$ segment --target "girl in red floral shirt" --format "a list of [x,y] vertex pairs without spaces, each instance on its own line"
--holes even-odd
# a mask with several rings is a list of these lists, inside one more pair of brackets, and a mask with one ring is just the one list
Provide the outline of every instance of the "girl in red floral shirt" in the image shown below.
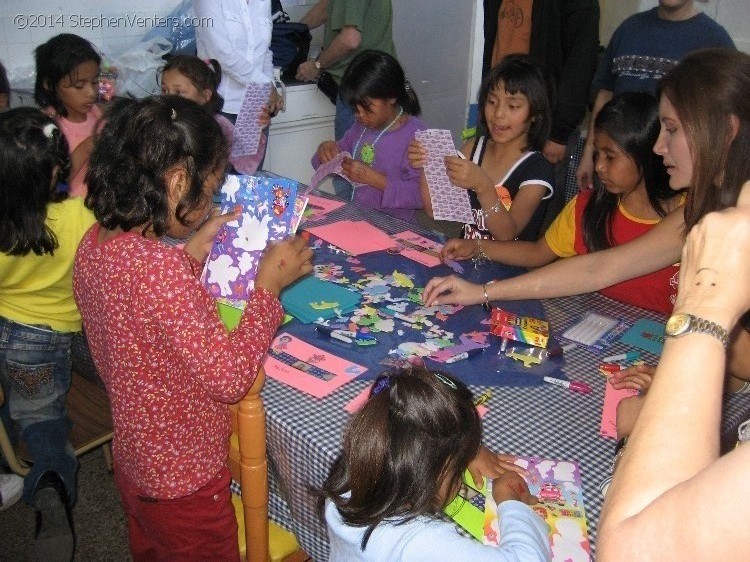
[[[74,272],[74,291],[97,368],[107,386],[113,409],[116,482],[128,519],[131,554],[134,560],[196,559],[239,560],[236,523],[230,501],[227,461],[230,426],[227,404],[241,400],[252,384],[283,313],[278,297],[280,290],[311,270],[311,252],[299,237],[270,246],[260,264],[253,291],[238,327],[228,334],[218,316],[215,303],[198,279],[219,226],[238,217],[234,214],[210,217],[212,195],[221,181],[227,158],[226,143],[215,119],[192,101],[172,96],[124,102],[113,107],[91,157],[86,203],[99,221],[84,237],[77,253]],[[181,251],[159,241],[162,234],[183,239],[204,221]]]

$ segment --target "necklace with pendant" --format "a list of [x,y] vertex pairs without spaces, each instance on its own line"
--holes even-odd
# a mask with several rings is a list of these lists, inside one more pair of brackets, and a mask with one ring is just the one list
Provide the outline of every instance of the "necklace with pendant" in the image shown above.
[[[379,133],[372,143],[364,143],[359,154],[361,161],[370,166],[374,162],[375,156],[375,146],[385,132],[386,132],[396,123],[403,113],[403,109],[401,106],[399,111],[395,118],[383,129]],[[356,157],[359,147],[364,135],[368,128],[364,128],[356,144],[355,145],[353,155]]]

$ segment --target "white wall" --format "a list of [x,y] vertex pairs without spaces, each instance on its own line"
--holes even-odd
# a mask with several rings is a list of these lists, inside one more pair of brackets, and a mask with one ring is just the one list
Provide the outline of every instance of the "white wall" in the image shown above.
[[[152,27],[148,24],[155,18],[166,16],[179,4],[181,0],[130,0],[124,2],[85,0],[70,0],[54,2],[42,0],[4,0],[0,5],[0,59],[5,65],[12,80],[20,68],[33,66],[33,49],[51,37],[60,33],[73,33],[85,37],[106,53],[117,55],[138,42]],[[110,26],[106,25],[105,18],[120,18]],[[92,18],[87,22],[82,18]]]

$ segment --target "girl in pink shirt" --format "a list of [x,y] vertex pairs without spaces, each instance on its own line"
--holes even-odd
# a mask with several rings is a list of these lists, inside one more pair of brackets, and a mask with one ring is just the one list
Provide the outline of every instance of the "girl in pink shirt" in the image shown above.
[[[88,177],[89,191],[86,201],[99,221],[81,241],[74,266],[74,294],[80,310],[94,361],[111,398],[114,427],[115,479],[128,520],[131,553],[134,560],[239,560],[236,522],[230,500],[228,462],[230,420],[227,405],[241,399],[251,386],[284,313],[277,296],[284,287],[312,270],[312,252],[299,237],[270,246],[259,266],[254,288],[238,326],[229,334],[219,319],[215,303],[199,278],[219,226],[237,218],[238,214],[211,217],[212,196],[222,179],[227,160],[227,145],[215,120],[197,104],[173,95],[136,101],[124,100],[113,106],[93,152]],[[159,239],[164,235],[183,239],[196,230],[183,249],[168,246]]]
[[71,157],[71,169],[68,182],[69,186],[68,192],[70,196],[86,196],[86,186],[84,180],[93,146],[93,136],[98,122],[102,115],[101,109],[97,106],[101,57],[92,44],[85,39],[73,34],[59,34],[35,49],[36,66],[35,101],[51,117],[55,120],[67,139]]

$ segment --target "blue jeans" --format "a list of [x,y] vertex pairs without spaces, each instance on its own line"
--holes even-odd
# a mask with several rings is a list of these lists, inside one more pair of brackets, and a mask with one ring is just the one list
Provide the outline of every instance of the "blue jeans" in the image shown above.
[[6,399],[3,407],[20,432],[21,439],[25,442],[33,461],[31,470],[25,479],[23,497],[26,504],[33,505],[36,486],[40,476],[48,470],[58,473],[64,482],[72,505],[75,501],[76,489],[75,475],[78,463],[68,437],[71,426],[65,407],[66,396],[71,384],[71,363],[70,350],[73,333],[56,332],[45,326],[28,326],[0,317],[0,380]]
[[[339,95],[336,102],[336,111],[334,124],[335,132],[335,140],[340,140],[346,132],[355,123],[355,116],[353,110],[347,105],[343,101]],[[353,194],[353,189],[351,184],[345,180],[334,176],[332,184],[335,194],[340,197],[346,199],[350,199]]]

